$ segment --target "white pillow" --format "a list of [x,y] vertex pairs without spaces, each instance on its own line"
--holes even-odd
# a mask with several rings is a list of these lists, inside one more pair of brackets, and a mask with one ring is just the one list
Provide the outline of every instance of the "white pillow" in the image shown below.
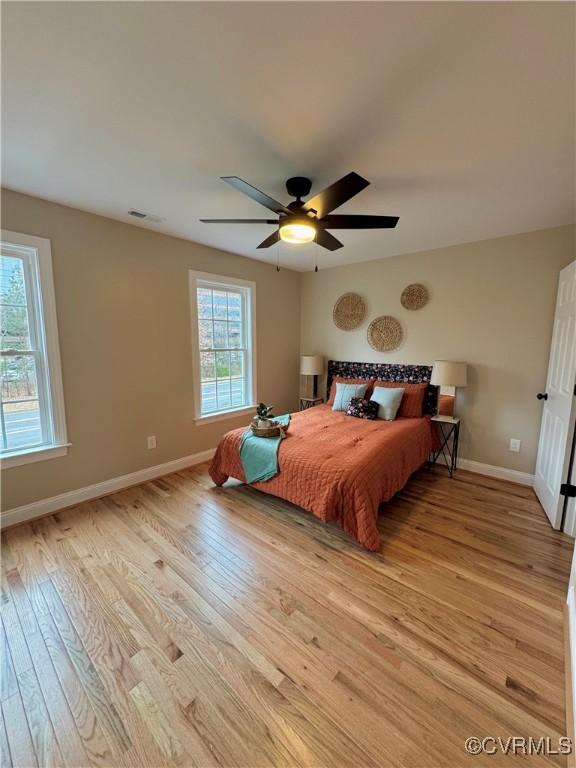
[[359,385],[355,384],[336,383],[336,391],[333,406],[333,411],[347,411],[347,410],[353,397],[363,397],[368,386],[368,383]]
[[370,400],[379,403],[378,416],[379,419],[388,420],[394,420],[400,406],[405,389],[401,388],[375,387]]

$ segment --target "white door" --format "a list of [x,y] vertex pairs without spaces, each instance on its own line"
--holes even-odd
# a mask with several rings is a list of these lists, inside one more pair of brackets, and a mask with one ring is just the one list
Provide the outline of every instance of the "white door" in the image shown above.
[[574,408],[576,379],[576,260],[563,269],[560,273],[546,387],[545,392],[537,395],[543,402],[543,410],[534,485],[535,491],[553,527],[560,529],[564,497],[560,495],[560,484],[567,481],[567,476],[576,407]]

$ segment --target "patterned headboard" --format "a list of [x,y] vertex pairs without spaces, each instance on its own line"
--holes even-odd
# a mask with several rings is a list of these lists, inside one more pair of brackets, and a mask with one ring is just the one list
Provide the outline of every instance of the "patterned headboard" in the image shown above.
[[[432,366],[420,365],[348,362],[329,360],[327,372],[327,399],[328,399],[333,378],[340,377],[358,379],[376,379],[386,381],[402,383],[429,383],[432,371]],[[436,413],[438,398],[438,387],[429,384],[424,403],[424,412],[431,415]]]

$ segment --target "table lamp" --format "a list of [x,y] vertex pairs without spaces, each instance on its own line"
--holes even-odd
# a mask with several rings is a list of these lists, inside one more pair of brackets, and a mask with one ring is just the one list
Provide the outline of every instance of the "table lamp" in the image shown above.
[[454,398],[456,395],[456,388],[467,386],[467,364],[463,362],[457,362],[441,360],[434,361],[431,379],[430,383],[435,386],[452,388]]
[[300,373],[304,376],[313,376],[313,397],[317,398],[318,376],[322,374],[324,370],[324,364],[323,357],[319,355],[313,355],[311,356],[301,356]]

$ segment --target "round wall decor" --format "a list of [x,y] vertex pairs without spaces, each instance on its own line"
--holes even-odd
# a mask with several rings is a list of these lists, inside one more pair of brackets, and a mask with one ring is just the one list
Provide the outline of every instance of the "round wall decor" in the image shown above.
[[340,330],[351,330],[356,328],[361,325],[364,319],[366,309],[364,301],[360,295],[351,292],[342,295],[335,303],[333,311],[333,317],[334,323]]
[[403,307],[409,310],[418,310],[424,307],[428,302],[429,298],[429,294],[427,289],[424,285],[415,283],[416,284],[411,284],[405,288],[401,295],[401,303]]
[[382,352],[389,352],[398,348],[403,340],[403,331],[400,322],[395,318],[391,316],[380,316],[371,322],[368,328],[367,337],[369,343],[373,349]]

